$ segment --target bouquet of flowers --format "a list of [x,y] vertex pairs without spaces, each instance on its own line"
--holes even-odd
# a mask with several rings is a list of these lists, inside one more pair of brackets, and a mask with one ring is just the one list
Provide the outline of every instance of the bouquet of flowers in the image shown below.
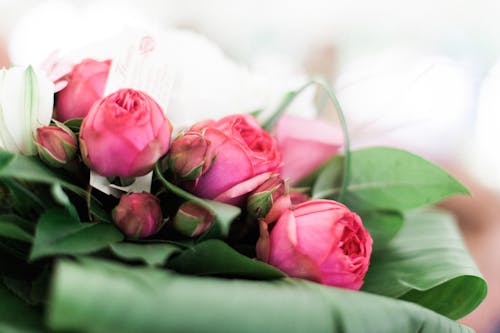
[[[107,92],[114,61],[87,59],[50,78],[31,67],[0,70],[0,332],[186,332],[205,331],[236,332],[467,332],[472,330],[454,321],[475,309],[486,296],[487,286],[469,255],[452,218],[444,212],[425,207],[452,195],[468,193],[464,187],[441,168],[409,152],[384,146],[351,151],[344,117],[332,89],[318,79],[288,93],[272,115],[264,118],[256,112],[203,120],[178,129],[169,120],[176,111],[164,106],[147,91],[126,86]],[[311,85],[321,88],[336,107],[340,125],[287,115],[285,111],[296,96]],[[141,51],[152,45],[143,39]]]

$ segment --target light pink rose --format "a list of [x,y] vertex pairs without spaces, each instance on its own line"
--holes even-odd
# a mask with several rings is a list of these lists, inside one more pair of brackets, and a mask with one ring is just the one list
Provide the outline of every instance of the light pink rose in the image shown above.
[[290,276],[315,281],[323,284],[356,290],[360,289],[369,266],[370,258],[372,251],[372,238],[363,225],[359,216],[340,203],[330,200],[313,200],[300,204],[292,210],[288,210],[281,216],[269,235],[267,231],[267,225],[261,222],[261,238],[257,245],[258,258],[278,268]]
[[143,238],[148,237],[158,232],[161,228],[163,224],[163,218],[159,200],[156,197],[149,193],[144,192],[142,193],[130,193],[121,196],[119,204],[113,209],[113,220],[116,226],[127,236],[133,238]]
[[74,66],[71,72],[64,79],[68,84],[60,91],[56,94],[56,107],[55,118],[63,122],[69,119],[76,118],[84,118],[88,113],[93,104],[103,96],[104,91],[111,63],[111,60],[102,61],[98,61],[91,59],[86,59]]
[[336,154],[343,144],[342,132],[339,127],[317,119],[308,119],[295,116],[290,116],[286,115],[281,117],[276,127],[275,134],[281,152],[283,157],[283,164],[281,171],[283,178],[288,179],[292,185],[298,182],[324,163],[330,158]]
[[[170,164],[173,168],[173,173],[180,176],[197,167],[199,172],[194,180],[179,183],[186,189],[196,195],[201,197],[235,205],[241,205],[245,196],[269,178],[270,174],[277,172],[281,164],[281,156],[275,139],[268,133],[264,131],[253,117],[249,115],[232,115],[216,121],[205,121],[196,124],[183,135],[177,138],[172,144],[172,151],[176,153],[170,155]],[[186,168],[186,163],[175,163],[183,157],[184,150],[191,146],[195,142],[203,147],[194,149],[190,158],[194,164]],[[175,168],[179,164],[179,171]],[[187,154],[191,153],[187,149]]]
[[80,132],[80,144],[83,160],[88,167],[103,176],[110,177],[136,177],[144,175],[151,171],[156,161],[168,151],[169,147],[172,128],[161,107],[148,95],[142,92],[130,89],[122,89],[95,103],[82,124]]

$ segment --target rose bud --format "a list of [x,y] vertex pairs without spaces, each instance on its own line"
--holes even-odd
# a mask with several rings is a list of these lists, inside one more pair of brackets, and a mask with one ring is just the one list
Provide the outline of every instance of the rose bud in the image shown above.
[[328,285],[357,290],[361,288],[364,277],[368,269],[372,248],[372,238],[363,225],[359,216],[340,203],[330,200],[311,200],[283,213],[270,233],[267,243],[265,229],[261,227],[261,240],[257,249],[261,259],[278,268],[288,275],[293,277],[306,279]]
[[[281,156],[275,139],[268,133],[264,131],[253,117],[249,115],[232,115],[216,121],[206,121],[196,124],[177,140],[186,140],[190,142],[193,135],[200,135],[207,143],[207,149],[203,157],[204,162],[211,161],[209,167],[202,168],[200,176],[193,181],[179,183],[185,189],[200,197],[235,205],[242,205],[246,195],[252,191],[269,178],[272,173],[276,173],[281,165]],[[195,164],[200,162],[197,156]],[[182,146],[189,147],[188,143]],[[183,153],[179,150],[176,154]],[[185,153],[189,154],[188,148]]]
[[151,194],[146,192],[140,193],[131,193],[121,196],[119,203],[114,209],[112,213],[114,223],[126,236],[133,238],[146,238],[158,232],[163,225],[163,218],[159,200]]
[[291,185],[297,184],[302,179],[327,161],[336,154],[343,144],[342,132],[338,127],[321,120],[315,119],[308,119],[295,116],[282,116],[277,124],[275,134],[281,151],[283,156],[283,165],[280,172],[284,178],[289,179]]
[[207,171],[210,167],[215,157],[215,151],[209,147],[211,143],[205,139],[202,133],[194,132],[190,132],[173,141],[170,150],[169,167],[176,177],[181,180],[194,180],[201,176],[201,174]]
[[77,151],[77,141],[73,132],[66,126],[60,123],[56,123],[56,126],[46,126],[37,129],[36,143],[39,156],[45,163],[53,167],[61,167],[67,164],[71,160],[73,159]]
[[131,89],[121,89],[95,103],[81,125],[80,136],[80,144],[83,160],[88,167],[103,176],[110,177],[122,177],[126,178],[142,176],[151,171],[156,161],[168,151],[172,127],[158,104],[145,93]]
[[86,59],[74,66],[71,72],[64,78],[67,83],[66,87],[57,93],[55,118],[63,122],[69,119],[76,118],[84,118],[88,113],[93,104],[103,96],[104,91],[111,63],[111,60],[102,61],[98,61],[91,59]]
[[181,205],[174,219],[173,224],[175,229],[182,234],[186,236],[192,237],[196,237],[200,235],[209,229],[212,224],[214,220],[214,214],[205,208],[193,202],[187,202]]
[[277,220],[285,210],[290,209],[291,205],[290,197],[288,193],[288,186],[285,180],[283,180],[279,174],[274,174],[267,180],[258,187],[249,195],[247,203],[247,209],[250,215],[258,219],[262,219],[267,223],[271,223]]

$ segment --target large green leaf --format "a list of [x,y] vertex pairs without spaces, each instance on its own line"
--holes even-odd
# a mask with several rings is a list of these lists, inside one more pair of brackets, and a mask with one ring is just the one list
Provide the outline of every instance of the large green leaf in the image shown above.
[[257,281],[205,278],[177,275],[156,269],[132,267],[86,259],[82,264],[68,261],[61,261],[57,264],[48,313],[48,324],[52,329],[82,332],[120,332],[124,333],[141,332],[227,332],[254,333],[271,332],[275,333],[314,332],[352,332],[417,333],[473,332],[468,328],[415,304],[366,293],[343,290],[295,280]]
[[23,302],[12,293],[0,282],[0,332],[7,333],[24,333],[47,332],[43,327],[42,315],[38,309]]
[[169,258],[174,254],[180,252],[180,248],[172,244],[162,243],[117,243],[115,244],[111,244],[110,248],[115,255],[122,259],[130,261],[141,261],[151,266],[163,266]]
[[364,285],[363,290],[392,297],[397,297],[415,302],[436,311],[453,319],[461,318],[472,311],[482,302],[487,292],[487,286],[469,254],[455,225],[452,217],[444,212],[433,211],[413,213],[407,216],[404,226],[388,247],[374,254]]
[[230,205],[210,200],[202,199],[182,189],[168,181],[162,174],[160,166],[160,163],[157,163],[155,169],[157,177],[166,188],[171,192],[175,194],[184,200],[191,201],[200,205],[210,211],[215,217],[215,222],[211,228],[200,238],[204,239],[209,238],[225,237],[229,234],[229,230],[232,223],[240,214],[241,210],[237,207]]
[[[374,147],[351,152],[351,164],[349,185],[343,202],[353,210],[373,210],[377,209],[403,211],[435,203],[454,194],[465,194],[469,193],[459,182],[441,168],[422,158],[402,150],[384,147]],[[336,198],[342,189],[339,183],[339,163],[332,161],[331,167],[323,169],[313,189],[313,197],[320,198]]]
[[404,218],[402,214],[396,211],[369,211],[365,212],[361,212],[360,214],[363,223],[365,227],[369,232],[373,239],[373,248],[375,252],[386,247],[389,242],[395,237],[402,227],[404,223]]
[[269,265],[259,261],[251,259],[239,253],[225,243],[219,240],[206,240],[185,251],[181,254],[173,259],[168,263],[168,267],[180,272],[199,275],[226,275],[257,279],[274,279],[284,277],[284,274],[275,268]]
[[35,237],[30,257],[32,259],[36,259],[45,256],[57,254],[84,254],[94,252],[98,250],[120,241],[124,238],[123,234],[116,229],[113,224],[103,223],[80,223],[74,219],[68,211],[63,209],[50,209],[40,217],[35,233]]

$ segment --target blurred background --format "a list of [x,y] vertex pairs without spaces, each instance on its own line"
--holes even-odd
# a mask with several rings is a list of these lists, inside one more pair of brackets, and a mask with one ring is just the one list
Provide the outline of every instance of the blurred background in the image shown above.
[[[208,47],[222,55],[207,57],[203,48],[193,48],[190,52],[193,59],[199,59],[201,82],[208,82],[209,94],[232,97],[239,103],[242,95],[234,87],[246,88],[244,80],[252,80],[252,86],[259,86],[244,97],[276,104],[283,93],[304,83],[307,76],[322,76],[333,85],[345,112],[355,146],[382,144],[402,147],[436,161],[453,173],[472,190],[472,197],[455,198],[442,204],[456,214],[468,245],[489,284],[489,296],[479,309],[461,321],[481,332],[500,332],[500,266],[494,258],[500,253],[500,209],[498,193],[500,189],[500,54],[500,2],[496,0],[424,0],[411,2],[394,0],[364,1],[314,0],[235,1],[225,0],[200,1],[146,0],[136,1],[0,0],[0,66],[12,64],[40,64],[55,48],[64,53],[93,42],[111,37],[126,27],[157,28],[180,28],[199,33],[215,44]],[[242,70],[252,75],[215,75],[220,72]],[[222,60],[214,72],[203,70]],[[326,108],[323,115],[333,111]]]

